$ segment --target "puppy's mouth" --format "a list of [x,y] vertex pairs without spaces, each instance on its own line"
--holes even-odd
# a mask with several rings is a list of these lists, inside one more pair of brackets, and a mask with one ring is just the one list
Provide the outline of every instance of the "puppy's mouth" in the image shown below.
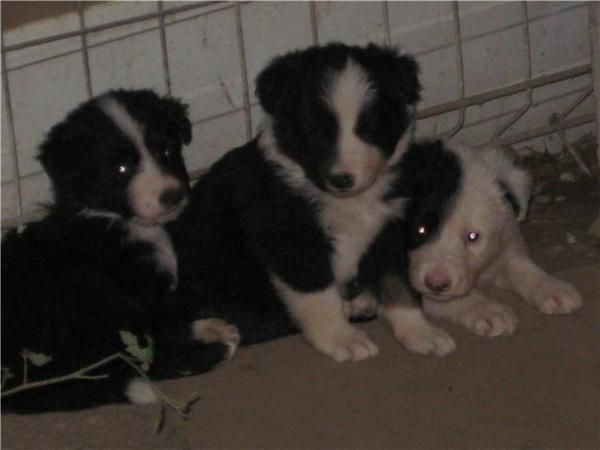
[[133,217],[133,221],[139,225],[151,227],[152,226],[163,225],[170,222],[175,220],[181,213],[189,201],[185,200],[175,207],[164,210],[157,214],[149,217],[137,216]]

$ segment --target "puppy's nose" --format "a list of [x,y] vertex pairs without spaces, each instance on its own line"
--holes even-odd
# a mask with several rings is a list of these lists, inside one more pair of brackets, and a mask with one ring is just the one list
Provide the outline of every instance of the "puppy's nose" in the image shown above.
[[354,183],[354,177],[347,173],[339,173],[341,174],[336,174],[328,176],[328,181],[329,185],[337,190],[341,191],[345,191],[349,190],[353,187]]
[[451,281],[446,274],[434,273],[430,273],[425,276],[424,283],[427,288],[431,291],[435,293],[441,293],[447,290],[451,285]]
[[184,199],[185,195],[184,191],[181,189],[171,188],[173,189],[168,189],[162,192],[159,199],[161,205],[166,208],[170,208],[176,206]]

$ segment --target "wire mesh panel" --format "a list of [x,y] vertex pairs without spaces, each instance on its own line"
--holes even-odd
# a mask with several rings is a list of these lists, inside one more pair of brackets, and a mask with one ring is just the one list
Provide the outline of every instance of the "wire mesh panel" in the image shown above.
[[590,4],[573,2],[502,3],[470,2],[113,2],[88,5],[81,1],[71,13],[2,32],[2,228],[32,220],[40,214],[39,204],[50,199],[49,183],[36,159],[37,147],[45,132],[77,104],[110,88],[152,88],[162,93],[178,96],[189,104],[195,139],[185,153],[187,165],[195,176],[227,151],[253,137],[263,117],[254,94],[254,77],[271,58],[289,50],[332,41],[351,43],[377,42],[401,47],[419,60],[424,91],[417,113],[419,135],[454,137],[473,145],[491,141],[506,145],[526,144],[540,149],[568,145],[568,133],[580,134],[593,129],[594,114],[589,31]]

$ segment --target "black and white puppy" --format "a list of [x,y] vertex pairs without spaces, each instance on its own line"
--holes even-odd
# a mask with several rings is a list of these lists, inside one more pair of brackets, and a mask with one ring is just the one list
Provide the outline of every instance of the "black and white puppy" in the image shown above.
[[380,266],[393,260],[383,251],[396,248],[406,252],[406,279],[421,297],[423,305],[413,304],[407,284],[402,280],[403,268],[394,275],[390,274],[383,279],[380,313],[390,324],[397,338],[410,350],[417,353],[443,355],[455,350],[455,342],[446,332],[429,324],[423,313],[460,324],[477,334],[494,337],[513,334],[517,320],[510,308],[490,298],[489,287],[511,290],[545,314],[562,314],[574,312],[582,305],[581,297],[574,287],[549,275],[536,265],[529,256],[517,222],[525,217],[529,199],[529,178],[504,151],[494,147],[474,149],[460,145],[434,141],[413,144],[402,160],[402,188],[397,195],[410,198],[406,203],[405,220],[396,225],[396,234],[386,236],[382,233],[377,240]]
[[[141,338],[141,347],[146,334],[154,338],[154,360],[149,376],[175,376],[181,371],[204,371],[225,357],[237,338],[235,329],[219,321],[203,321],[187,324],[166,298],[177,285],[177,261],[164,224],[176,218],[188,202],[189,180],[181,154],[182,146],[191,141],[191,127],[186,107],[176,99],[160,96],[149,90],[109,92],[84,103],[51,129],[41,146],[39,157],[52,182],[54,200],[45,219],[8,233],[2,241],[2,367],[13,375],[4,388],[8,389],[23,382],[23,362],[20,353],[27,351],[48,355],[53,359],[42,367],[30,367],[27,381],[35,381],[67,374],[125,349],[119,331],[127,331]],[[111,375],[105,380],[80,380],[21,393],[3,400],[4,410],[31,411],[80,408],[125,399],[140,403],[153,401],[156,397],[148,385],[133,377],[134,373],[123,364],[114,363],[95,372]],[[217,344],[203,345],[212,340],[222,341]]]
[[387,220],[401,212],[401,208],[385,199],[397,174],[393,169],[406,149],[412,134],[412,107],[419,98],[420,88],[415,60],[392,49],[371,45],[364,47],[331,44],[290,53],[275,59],[258,76],[256,93],[267,116],[264,128],[254,140],[228,153],[194,186],[190,205],[172,228],[180,265],[179,299],[192,312],[207,317],[219,317],[239,327],[243,342],[249,343],[278,337],[298,328],[313,347],[339,361],[365,359],[375,355],[378,349],[363,332],[350,324],[344,311],[343,293],[356,277],[360,259]]

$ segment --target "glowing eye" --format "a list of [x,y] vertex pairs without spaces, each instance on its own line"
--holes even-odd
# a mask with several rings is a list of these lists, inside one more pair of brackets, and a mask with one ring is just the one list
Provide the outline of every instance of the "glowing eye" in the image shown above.
[[129,169],[129,167],[128,166],[124,164],[121,164],[116,167],[116,170],[119,175],[123,175],[128,173]]
[[423,236],[427,234],[427,230],[425,226],[421,226],[417,228],[417,233],[421,236]]
[[478,240],[480,236],[480,233],[476,231],[472,231],[468,233],[467,238],[468,242],[474,242]]

